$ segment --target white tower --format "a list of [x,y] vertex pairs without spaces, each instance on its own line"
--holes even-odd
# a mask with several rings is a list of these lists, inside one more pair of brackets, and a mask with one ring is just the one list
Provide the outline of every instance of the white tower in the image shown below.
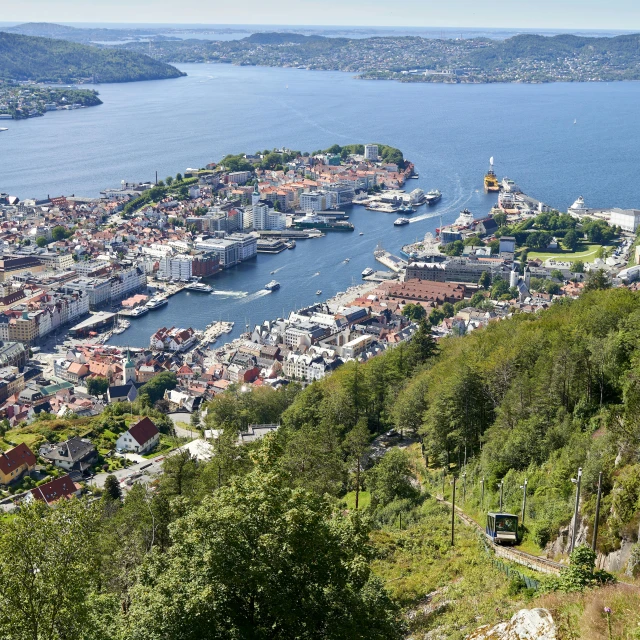
[[135,367],[135,362],[131,358],[129,350],[127,348],[127,358],[124,363],[123,368],[123,384],[125,385],[131,382],[135,382],[136,378]]
[[530,286],[530,279],[531,273],[529,268],[528,265],[525,267],[524,274],[524,281],[527,288],[528,290]]
[[512,266],[512,269],[510,273],[510,280],[509,285],[510,287],[514,287],[517,285],[518,279],[519,274],[518,273],[515,262],[514,262]]
[[252,194],[252,206],[254,206],[258,204],[260,200],[260,196],[257,181]]

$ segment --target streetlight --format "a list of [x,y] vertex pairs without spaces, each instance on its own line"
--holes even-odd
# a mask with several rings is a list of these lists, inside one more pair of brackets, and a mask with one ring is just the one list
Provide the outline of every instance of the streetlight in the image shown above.
[[523,491],[523,499],[522,506],[521,523],[524,528],[525,514],[526,504],[527,486],[528,482],[526,478],[525,477],[524,484],[519,487],[524,490]]
[[499,512],[502,513],[503,505],[503,488],[504,482],[502,479],[499,484],[500,493],[499,504]]
[[574,550],[577,533],[579,510],[580,488],[581,484],[582,470],[581,466],[578,470],[577,479],[573,478],[571,480],[572,483],[576,484],[576,492],[574,513],[573,524],[573,529],[570,548],[570,554]]

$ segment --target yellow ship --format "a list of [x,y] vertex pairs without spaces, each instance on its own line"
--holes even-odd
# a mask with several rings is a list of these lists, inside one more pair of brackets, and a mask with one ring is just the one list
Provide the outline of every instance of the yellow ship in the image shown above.
[[490,169],[486,174],[484,178],[484,187],[486,192],[498,192],[500,189],[498,180],[493,170],[493,156],[490,159]]

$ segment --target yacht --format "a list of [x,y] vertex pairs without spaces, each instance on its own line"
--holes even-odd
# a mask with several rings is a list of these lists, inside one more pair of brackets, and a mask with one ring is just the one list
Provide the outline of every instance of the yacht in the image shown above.
[[426,201],[428,205],[433,205],[440,201],[442,197],[442,194],[438,189],[429,191],[426,195]]
[[213,291],[212,287],[204,283],[198,282],[187,285],[184,288],[185,290],[197,292],[210,293]]
[[474,216],[469,210],[465,208],[465,209],[461,211],[459,216],[454,223],[454,225],[461,226],[467,226],[471,224],[474,220]]
[[159,308],[168,304],[168,300],[165,298],[154,298],[147,302],[145,306],[146,306],[148,310],[154,310]]
[[401,217],[401,218],[396,219],[394,222],[394,226],[402,226],[406,225],[410,223],[409,219]]
[[280,288],[281,284],[274,280],[272,280],[272,281],[266,284],[264,288],[265,290],[270,291],[274,291]]
[[144,315],[149,312],[148,308],[144,306],[139,306],[132,310],[129,315],[133,318],[140,317]]
[[122,327],[118,327],[114,329],[113,329],[112,333],[115,334],[120,334],[124,333],[125,329]]
[[372,268],[368,267],[364,269],[362,273],[362,277],[366,277],[370,276],[374,274],[374,270]]

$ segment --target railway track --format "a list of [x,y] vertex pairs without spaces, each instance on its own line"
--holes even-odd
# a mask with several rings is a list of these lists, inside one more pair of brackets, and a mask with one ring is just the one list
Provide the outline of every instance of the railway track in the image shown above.
[[[558,575],[561,569],[567,567],[565,565],[521,551],[508,547],[497,545],[487,536],[483,528],[473,519],[462,511],[459,507],[455,507],[457,517],[466,524],[473,527],[484,536],[489,546],[496,556],[542,573]],[[451,503],[440,496],[435,496],[436,500],[451,507]]]

